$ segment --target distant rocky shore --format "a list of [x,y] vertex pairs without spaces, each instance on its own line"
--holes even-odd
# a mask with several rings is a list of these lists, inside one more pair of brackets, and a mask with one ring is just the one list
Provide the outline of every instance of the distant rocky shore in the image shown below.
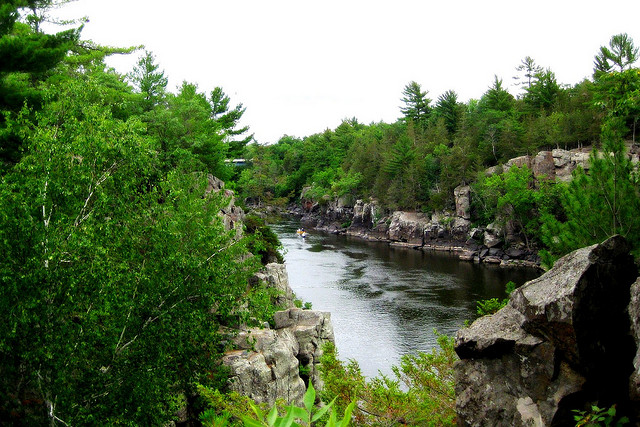
[[[299,218],[305,227],[377,241],[383,241],[395,246],[401,246],[428,251],[433,250],[454,252],[463,260],[499,265],[504,267],[519,266],[539,268],[540,262],[536,248],[528,247],[518,234],[509,218],[481,227],[472,227],[470,207],[471,203],[471,188],[466,185],[454,189],[455,211],[434,213],[429,215],[420,212],[394,211],[387,209],[376,200],[355,200],[349,197],[331,198],[327,197],[319,201],[306,197],[307,189],[303,190],[299,203],[290,206],[287,213]],[[569,150],[556,149],[549,151],[542,151],[532,156],[523,156],[512,159],[502,165],[486,169],[485,174],[490,175],[525,165],[532,171],[535,177],[565,181],[571,180],[572,173],[578,166],[588,171],[590,148]],[[638,161],[638,150],[628,150],[633,161]]]

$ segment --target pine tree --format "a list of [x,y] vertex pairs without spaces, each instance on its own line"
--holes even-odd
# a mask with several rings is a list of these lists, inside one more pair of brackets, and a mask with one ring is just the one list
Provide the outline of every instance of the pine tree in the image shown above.
[[431,101],[427,96],[428,91],[422,91],[420,84],[412,80],[410,83],[406,85],[403,91],[403,98],[401,99],[405,107],[401,107],[401,111],[404,115],[404,120],[407,121],[411,120],[415,124],[425,127],[431,112],[431,108],[429,105]]
[[637,174],[625,151],[625,146],[621,136],[623,127],[621,119],[609,118],[603,127],[603,151],[593,150],[590,156],[588,172],[580,168],[575,171],[573,179],[568,185],[562,201],[566,221],[561,221],[549,213],[543,216],[542,239],[549,249],[546,258],[547,263],[552,262],[554,258],[581,247],[601,242],[614,235],[619,234],[627,238],[636,252],[640,249],[640,222],[637,217],[640,210],[640,188]]
[[149,111],[162,100],[165,94],[168,81],[164,74],[164,71],[159,71],[159,65],[155,63],[155,56],[150,52],[146,50],[144,56],[142,56],[133,70],[128,76],[138,90],[144,96],[143,111]]

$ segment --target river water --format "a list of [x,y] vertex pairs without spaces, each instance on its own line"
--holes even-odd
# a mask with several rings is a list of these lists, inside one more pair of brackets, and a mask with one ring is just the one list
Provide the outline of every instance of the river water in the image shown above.
[[419,351],[429,351],[437,345],[434,327],[440,333],[452,335],[468,320],[475,320],[476,300],[496,297],[505,298],[504,285],[510,280],[519,285],[538,276],[538,272],[531,269],[508,269],[462,261],[450,254],[393,247],[381,242],[368,242],[354,237],[334,235],[312,231],[305,240],[295,234],[298,224],[294,222],[285,222],[273,226],[285,249],[285,259],[291,287],[300,300],[312,303],[313,309],[330,312],[334,329],[337,349],[341,360],[356,359],[364,375],[372,377],[380,373],[391,374],[391,365],[398,365],[402,355]]

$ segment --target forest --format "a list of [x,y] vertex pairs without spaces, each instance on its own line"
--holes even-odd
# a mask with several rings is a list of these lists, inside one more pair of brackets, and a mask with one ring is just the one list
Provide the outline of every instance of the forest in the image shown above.
[[[480,99],[461,103],[453,89],[431,100],[420,84],[410,81],[399,96],[403,105],[398,122],[362,124],[355,118],[345,120],[335,129],[302,138],[284,136],[272,146],[254,144],[248,128],[239,124],[245,110],[241,103],[234,104],[221,87],[204,94],[195,83],[185,82],[172,93],[153,53],[145,51],[135,68],[123,76],[105,64],[107,56],[135,52],[137,48],[104,47],[82,39],[83,22],[65,23],[67,29],[50,34],[43,31],[53,0],[9,0],[0,4],[0,287],[0,421],[7,423],[65,425],[167,425],[181,406],[197,411],[198,403],[189,401],[199,387],[224,390],[226,374],[218,362],[226,347],[220,327],[268,320],[274,311],[268,290],[246,286],[251,275],[276,255],[277,243],[264,223],[254,217],[242,231],[226,229],[219,212],[230,203],[227,194],[207,192],[208,175],[220,178],[243,199],[266,204],[285,204],[297,200],[305,186],[314,199],[345,196],[379,199],[388,208],[431,212],[451,208],[453,187],[474,184],[476,197],[475,222],[486,223],[507,210],[523,218],[522,229],[553,257],[615,233],[625,234],[637,250],[640,246],[638,175],[625,150],[634,143],[640,108],[640,70],[633,67],[639,51],[625,34],[614,36],[607,46],[595,47],[594,77],[569,87],[558,84],[553,71],[526,57],[515,67],[523,90],[514,97],[497,76]],[[535,182],[527,169],[517,169],[490,179],[481,177],[481,171],[515,156],[557,147],[569,149],[589,145],[597,146],[589,174],[579,171],[567,186]],[[227,159],[250,159],[248,168],[234,168]]]
[[[249,144],[246,156],[251,159],[251,167],[241,172],[238,181],[239,190],[254,204],[285,204],[297,201],[302,194],[320,203],[342,197],[377,201],[388,210],[404,210],[430,213],[455,210],[453,189],[461,185],[472,185],[472,220],[475,225],[485,225],[494,221],[515,220],[524,239],[542,252],[545,263],[551,265],[558,256],[618,233],[631,240],[636,251],[640,246],[640,225],[633,214],[639,208],[637,171],[630,159],[630,150],[637,150],[636,134],[640,109],[640,70],[632,65],[638,60],[638,49],[626,34],[613,35],[607,46],[595,47],[593,77],[570,86],[559,84],[552,69],[543,67],[527,55],[514,68],[514,78],[520,90],[514,97],[506,88],[507,84],[496,76],[479,99],[460,102],[455,90],[448,90],[433,101],[418,82],[409,82],[400,96],[402,117],[393,123],[362,124],[355,118],[346,119],[336,128],[302,138],[284,136],[274,145]],[[525,167],[490,176],[485,173],[488,168],[501,165],[511,158],[556,149],[594,148],[590,161],[591,172],[578,171],[570,184],[535,179],[531,171]]]

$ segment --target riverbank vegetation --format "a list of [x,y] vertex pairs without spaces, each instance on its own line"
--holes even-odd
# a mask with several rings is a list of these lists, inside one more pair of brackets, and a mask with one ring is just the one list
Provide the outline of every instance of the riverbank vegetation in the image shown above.
[[233,107],[221,88],[206,95],[186,81],[175,94],[166,91],[166,80],[148,53],[128,78],[105,66],[105,56],[132,51],[102,47],[81,39],[81,25],[51,35],[41,31],[51,1],[23,2],[5,1],[0,8],[0,259],[0,411],[0,423],[16,425],[162,425],[175,419],[179,409],[196,418],[192,401],[198,384],[220,387],[226,382],[226,373],[218,361],[226,345],[220,326],[252,320],[261,323],[275,309],[267,291],[255,288],[248,292],[248,281],[263,260],[275,256],[273,237],[256,221],[243,231],[220,214],[230,210],[231,194],[213,189],[210,175],[229,179],[234,171],[224,160],[247,142],[246,129],[237,125],[244,111],[241,105]]
[[[443,426],[456,424],[453,364],[458,358],[455,352],[453,339],[444,335],[437,335],[439,347],[430,352],[404,356],[399,366],[392,366],[393,377],[381,374],[373,378],[366,378],[361,372],[356,360],[341,361],[334,345],[330,343],[324,347],[321,362],[323,389],[319,396],[320,400],[329,404],[316,414],[319,425],[344,425],[346,421],[357,426]],[[293,419],[309,419],[312,412],[312,398],[309,392],[305,396],[304,408],[298,408],[279,402],[270,408],[266,405],[256,405],[247,397],[234,393],[224,394],[206,387],[200,387],[199,391],[207,407],[200,417],[204,425],[213,427],[234,426],[292,425]],[[331,419],[337,420],[340,414],[345,414],[341,421],[335,421],[331,424]],[[289,415],[292,420],[286,421]],[[304,422],[300,425],[310,425]]]
[[[593,78],[571,85],[560,84],[551,68],[539,66],[532,57],[526,57],[513,69],[520,84],[516,97],[508,91],[504,80],[496,76],[479,99],[461,102],[453,89],[432,100],[419,83],[409,82],[402,93],[401,117],[397,122],[363,124],[354,118],[344,120],[337,128],[302,138],[284,136],[273,146],[251,145],[246,148],[253,165],[241,173],[239,184],[245,196],[255,201],[282,203],[297,201],[304,192],[304,197],[322,203],[332,198],[375,199],[389,210],[414,210],[428,213],[454,209],[453,188],[472,184],[472,221],[476,226],[510,218],[528,246],[544,250],[544,260],[549,264],[560,255],[584,245],[598,242],[613,234],[624,234],[638,250],[640,225],[630,212],[638,210],[638,181],[635,167],[627,157],[629,148],[636,148],[636,133],[640,108],[640,70],[632,67],[638,57],[638,50],[627,35],[617,35],[597,51]],[[569,184],[535,179],[532,172],[525,167],[489,177],[484,174],[487,168],[500,165],[512,158],[557,148],[579,150],[587,147],[596,149],[590,159],[591,171],[576,170],[576,179]]]

